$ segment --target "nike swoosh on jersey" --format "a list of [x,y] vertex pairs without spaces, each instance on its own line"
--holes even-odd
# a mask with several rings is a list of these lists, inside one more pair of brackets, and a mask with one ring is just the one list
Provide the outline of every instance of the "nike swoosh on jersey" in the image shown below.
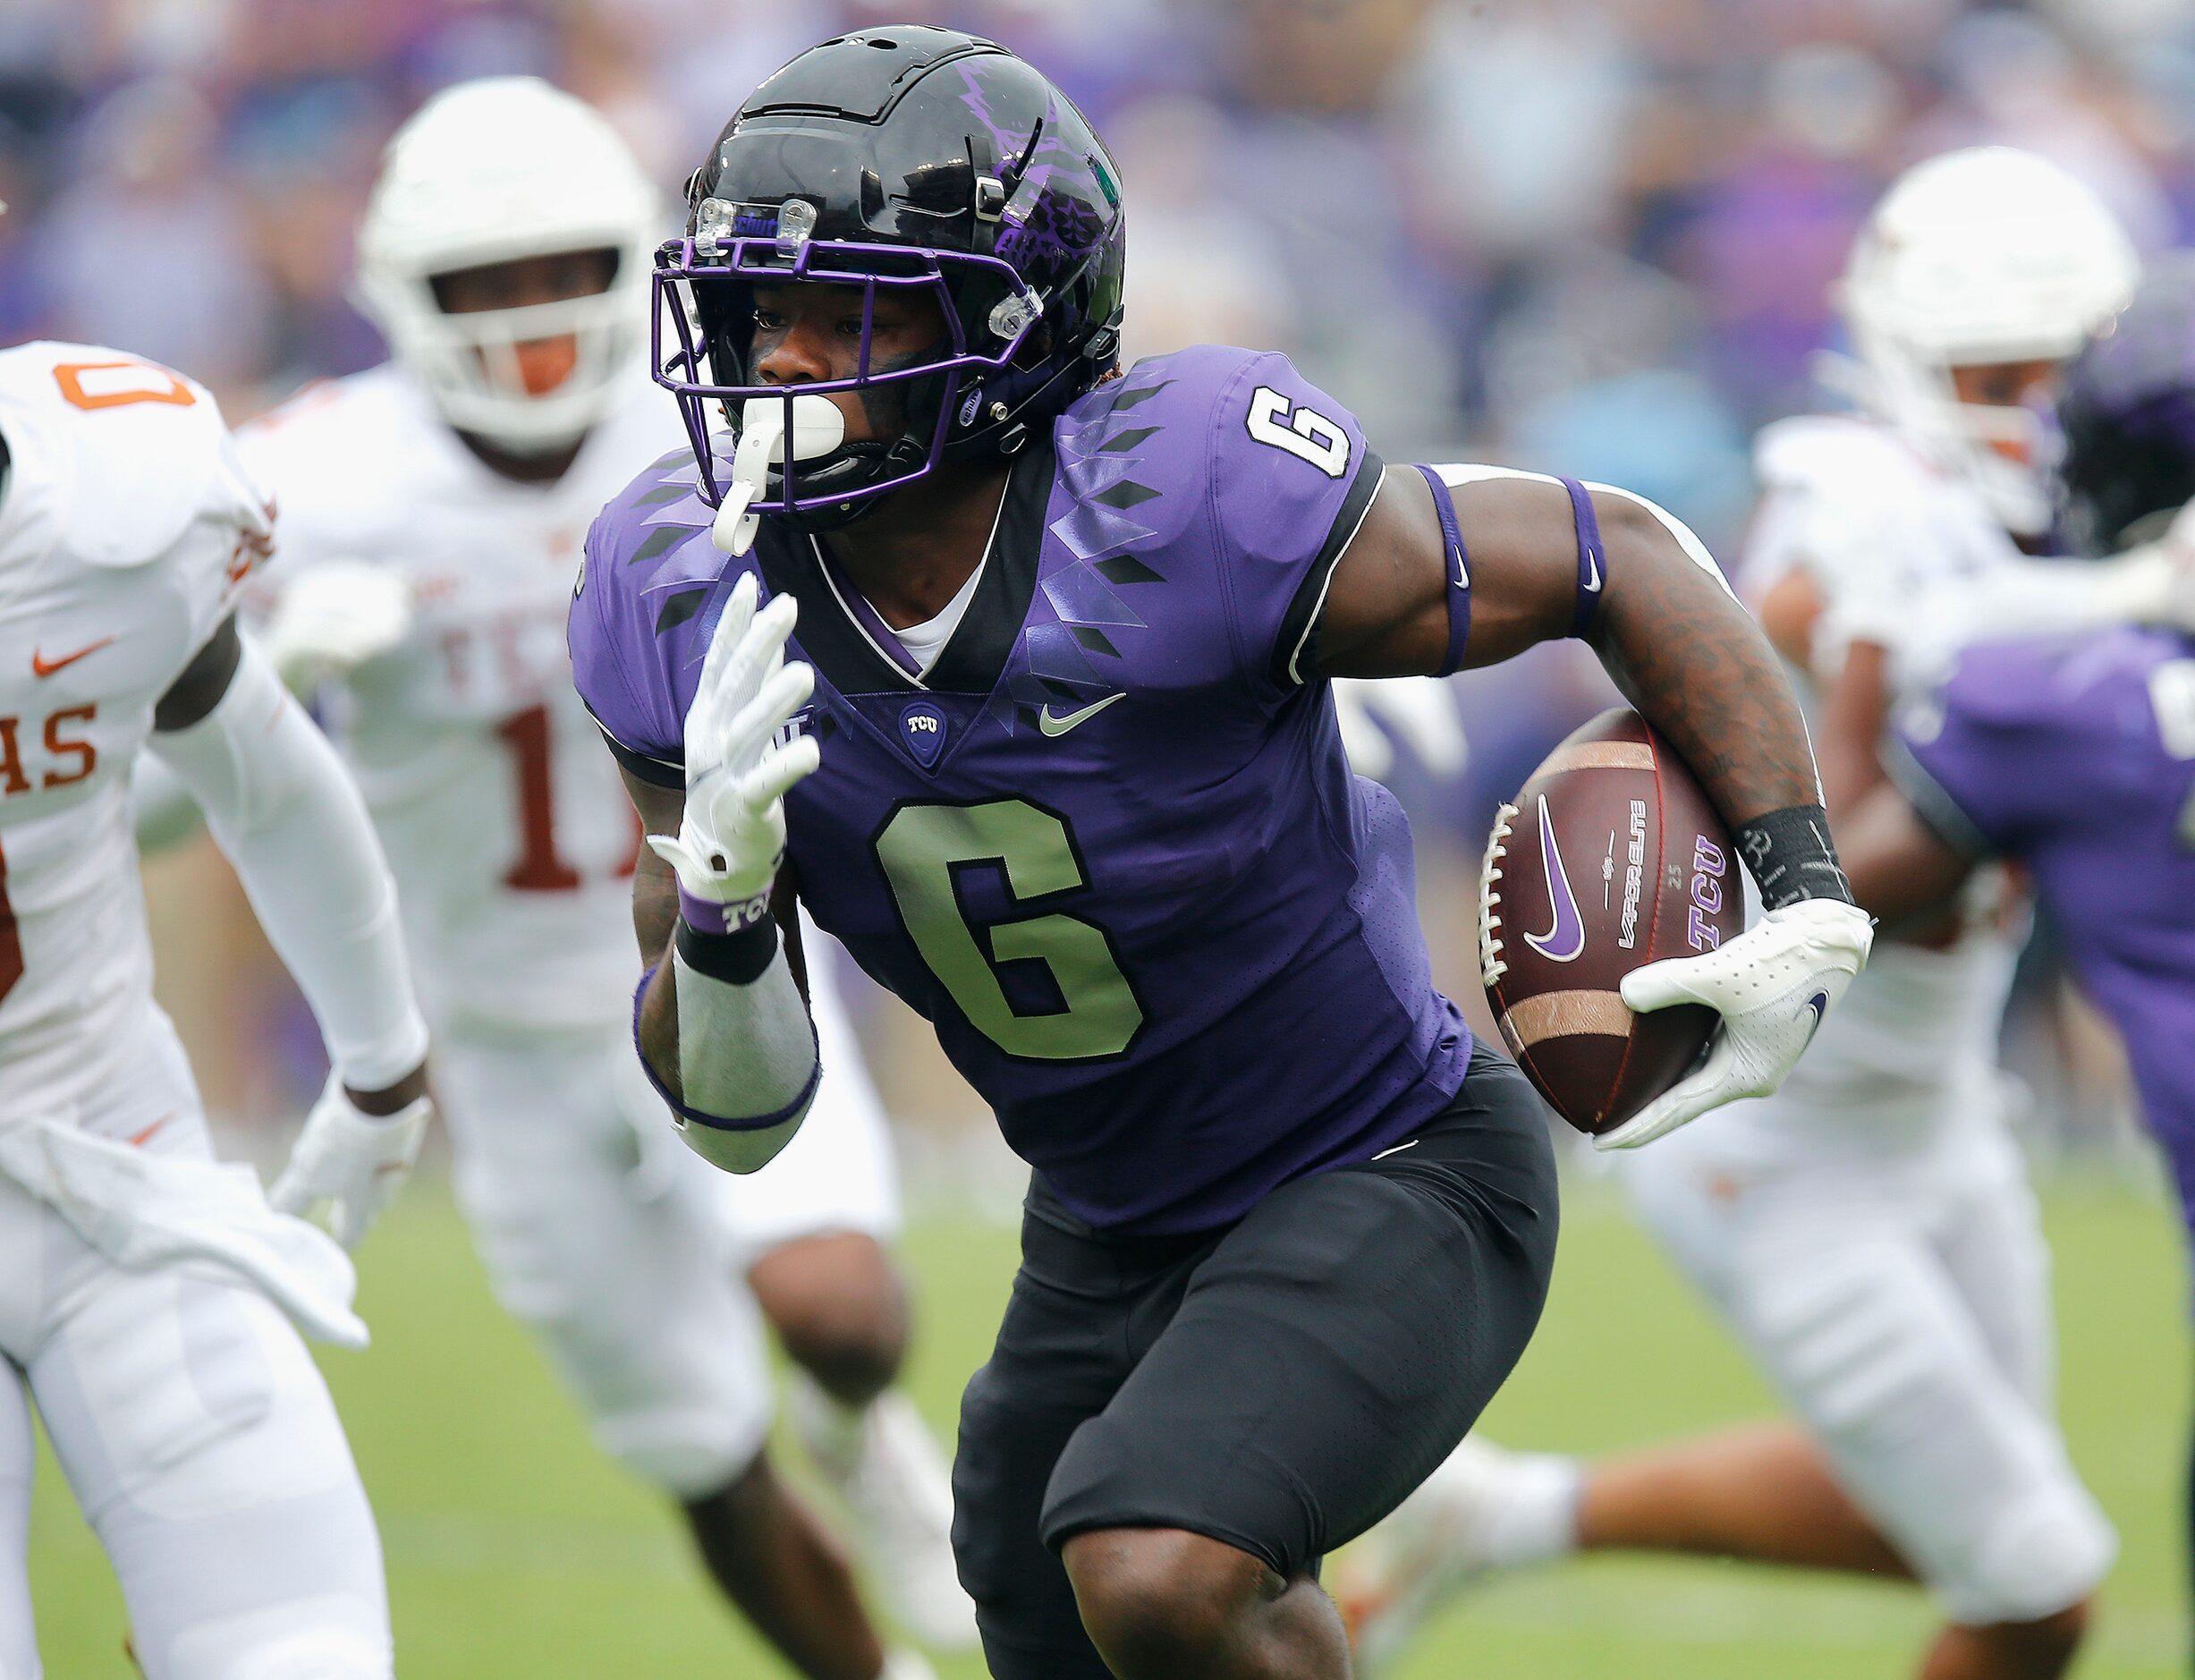
[[115,638],[108,636],[54,660],[46,660],[39,652],[34,649],[31,662],[34,677],[43,679],[111,645]]
[[1089,706],[1062,717],[1055,717],[1048,704],[1040,710],[1038,723],[1041,733],[1047,737],[1056,737],[1064,734],[1117,700],[1126,697],[1123,692],[1110,695]]
[[1552,926],[1544,935],[1524,934],[1525,942],[1550,962],[1567,963],[1581,955],[1586,946],[1586,931],[1567,878],[1547,800],[1540,795],[1538,805],[1542,861],[1553,913]]

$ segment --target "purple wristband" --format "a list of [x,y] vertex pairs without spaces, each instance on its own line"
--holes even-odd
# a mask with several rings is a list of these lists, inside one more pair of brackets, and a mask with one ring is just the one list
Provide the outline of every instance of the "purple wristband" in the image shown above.
[[733,934],[756,923],[770,912],[770,891],[742,900],[719,901],[691,895],[681,882],[678,893],[681,920],[699,933],[719,936]]
[[1598,615],[1607,577],[1606,553],[1591,498],[1582,485],[1573,479],[1563,478],[1560,481],[1569,494],[1573,507],[1578,548],[1577,598],[1570,637],[1581,639],[1589,633]]
[[1470,619],[1470,598],[1468,558],[1448,485],[1431,466],[1416,463],[1429,487],[1448,548],[1445,557],[1449,636],[1445,658],[1436,675],[1445,678],[1463,666]]

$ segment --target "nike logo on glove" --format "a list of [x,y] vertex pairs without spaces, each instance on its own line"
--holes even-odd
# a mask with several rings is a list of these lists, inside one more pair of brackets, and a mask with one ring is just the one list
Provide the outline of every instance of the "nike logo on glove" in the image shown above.
[[1040,710],[1038,723],[1041,733],[1047,737],[1056,737],[1064,734],[1117,700],[1126,697],[1123,692],[1110,695],[1089,706],[1062,717],[1055,717],[1048,704]]
[[34,649],[31,663],[34,677],[43,679],[111,645],[115,638],[108,636],[49,662]]
[[1813,995],[1806,1000],[1806,1007],[1813,1013],[1814,1020],[1809,1031],[1807,1042],[1809,1046],[1812,1037],[1818,1032],[1825,1016],[1829,999],[1826,991],[1821,991]]

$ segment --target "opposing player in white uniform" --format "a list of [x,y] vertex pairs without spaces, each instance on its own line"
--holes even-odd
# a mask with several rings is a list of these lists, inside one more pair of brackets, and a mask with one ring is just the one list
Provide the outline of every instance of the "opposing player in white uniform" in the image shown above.
[[[0,1674],[20,1680],[40,1674],[25,1567],[35,1404],[75,1494],[118,1573],[138,1662],[150,1680],[383,1680],[393,1665],[381,1557],[368,1504],[326,1390],[293,1325],[338,1343],[363,1345],[348,1259],[294,1211],[328,1199],[344,1242],[356,1241],[411,1164],[428,1121],[424,1025],[405,971],[391,879],[360,800],[326,742],[233,624],[233,597],[270,540],[269,520],[208,392],[168,370],[97,347],[38,343],[0,352],[0,1343],[13,1379],[0,1383]],[[148,742],[198,799],[321,1025],[335,1069],[269,1205],[250,1169],[214,1161],[198,1093],[174,1030],[151,997],[152,965],[128,805],[131,765]]]
[[[1926,928],[1892,930],[1800,1065],[1774,1098],[1740,1104],[1626,1160],[1636,1209],[1786,1399],[1798,1421],[1725,1433],[1592,1466],[1468,1443],[1403,1508],[1351,1571],[1368,1671],[1384,1664],[1439,1597],[1482,1569],[1544,1560],[1581,1548],[1672,1550],[1907,1576],[1930,1590],[1948,1622],[1921,1668],[1928,1680],[2056,1676],[2072,1661],[2091,1594],[2115,1557],[2114,1534],[2072,1468],[2055,1420],[2047,1254],[2019,1152],[2004,1124],[1995,1043],[2025,916],[2000,878]],[[1817,684],[1816,732],[1829,808],[1879,779],[1871,768],[1889,707],[1937,677],[1962,641],[2114,617],[2170,618],[2186,604],[2167,556],[2148,551],[2102,570],[2028,557],[2048,544],[2055,505],[2045,415],[2055,372],[2129,297],[2138,265],[2124,235],[2088,191],[2039,158],[1984,148],[1931,159],[1895,183],[1860,236],[1840,297],[1857,356],[1858,414],[1787,420],[1762,433],[1757,460],[1764,488],[1743,573],[1773,639]]]
[[390,364],[308,391],[243,434],[247,460],[283,508],[284,540],[258,600],[271,651],[296,686],[318,690],[402,883],[407,929],[433,1024],[460,1200],[501,1300],[536,1331],[606,1451],[681,1503],[720,1585],[805,1674],[874,1680],[883,1658],[835,1547],[774,1478],[762,1447],[772,1409],[761,1324],[767,1316],[802,1371],[796,1416],[818,1461],[846,1497],[876,1579],[910,1633],[947,1647],[972,1640],[972,1616],[952,1568],[943,1456],[894,1382],[907,1334],[903,1289],[882,1245],[898,1223],[889,1135],[825,963],[809,973],[831,1070],[801,1144],[751,1180],[720,1174],[683,1149],[630,1051],[631,999],[641,970],[629,916],[640,828],[571,681],[563,629],[585,530],[601,505],[649,461],[686,445],[674,410],[648,383],[641,342],[657,201],[627,150],[597,113],[538,81],[507,77],[463,85],[432,100],[393,140],[360,238],[360,296],[393,343]]

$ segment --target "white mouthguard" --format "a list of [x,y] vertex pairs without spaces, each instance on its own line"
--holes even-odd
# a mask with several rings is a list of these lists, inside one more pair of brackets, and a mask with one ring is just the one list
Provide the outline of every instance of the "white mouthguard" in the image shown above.
[[[770,466],[784,462],[785,400],[773,397],[750,399],[744,403],[739,440],[734,451],[732,473],[712,527],[712,541],[720,551],[736,556],[749,551],[759,524],[759,515],[747,510],[762,495]],[[792,459],[799,462],[827,454],[840,445],[844,437],[844,419],[840,410],[826,396],[809,395],[792,397]]]

